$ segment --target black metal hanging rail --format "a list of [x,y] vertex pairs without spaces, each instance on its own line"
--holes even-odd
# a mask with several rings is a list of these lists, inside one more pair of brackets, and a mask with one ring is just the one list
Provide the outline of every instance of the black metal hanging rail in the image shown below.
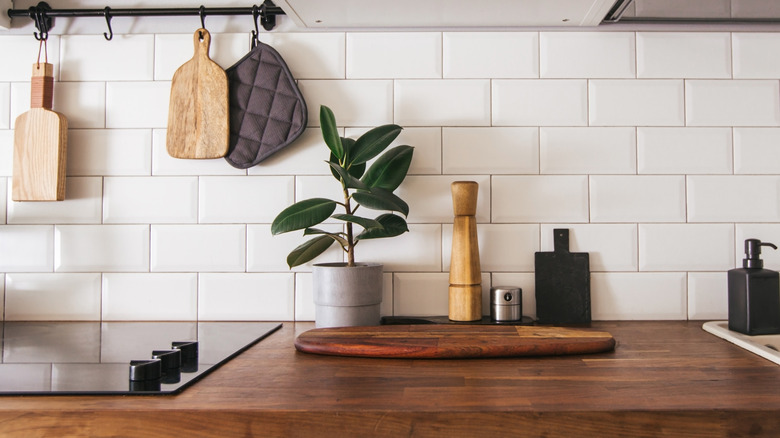
[[196,8],[116,8],[106,7],[102,9],[53,9],[45,2],[41,2],[27,9],[10,9],[6,12],[10,18],[27,17],[33,20],[38,31],[35,35],[36,39],[46,39],[48,32],[53,26],[53,17],[105,17],[109,32],[103,34],[109,41],[113,35],[111,27],[111,19],[115,17],[138,17],[147,16],[151,17],[170,16],[200,16],[202,28],[206,16],[245,15],[252,15],[255,21],[255,38],[256,36],[258,18],[265,30],[271,31],[276,25],[276,15],[285,15],[284,11],[270,0],[265,0],[260,6],[242,7],[207,8],[203,6]]

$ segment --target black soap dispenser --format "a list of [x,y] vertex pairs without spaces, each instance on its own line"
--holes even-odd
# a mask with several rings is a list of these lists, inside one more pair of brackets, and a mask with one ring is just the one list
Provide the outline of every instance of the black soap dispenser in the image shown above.
[[763,269],[763,261],[760,257],[762,245],[777,249],[773,243],[762,242],[758,239],[745,239],[745,257],[743,261],[743,268],[728,270],[728,325],[730,330],[749,335],[755,335],[776,334],[780,333],[780,277],[777,271]]

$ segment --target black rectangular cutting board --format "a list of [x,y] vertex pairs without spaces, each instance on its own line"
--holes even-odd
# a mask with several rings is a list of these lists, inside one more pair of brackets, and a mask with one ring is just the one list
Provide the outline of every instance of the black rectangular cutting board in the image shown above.
[[569,229],[554,229],[554,252],[535,252],[535,289],[537,319],[539,323],[550,324],[565,324],[586,323],[591,321],[589,253],[573,253],[569,251]]

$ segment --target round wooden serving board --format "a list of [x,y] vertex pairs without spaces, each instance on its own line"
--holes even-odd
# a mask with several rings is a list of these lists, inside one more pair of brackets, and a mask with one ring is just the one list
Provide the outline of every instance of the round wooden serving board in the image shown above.
[[296,349],[303,352],[327,355],[386,358],[418,358],[429,359],[452,358],[489,358],[581,354],[611,351],[615,346],[615,339],[607,332],[585,329],[548,326],[511,326],[489,325],[483,326],[448,324],[436,325],[401,325],[325,328],[309,330],[299,335],[295,342]]

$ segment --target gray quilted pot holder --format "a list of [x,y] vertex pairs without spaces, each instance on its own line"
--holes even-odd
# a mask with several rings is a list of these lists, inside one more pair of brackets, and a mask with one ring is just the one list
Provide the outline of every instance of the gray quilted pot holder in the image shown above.
[[226,70],[229,86],[230,135],[228,152],[225,158],[232,166],[243,169],[252,167],[298,138],[307,126],[307,106],[285,62],[276,50],[260,41],[257,46],[234,65]]

